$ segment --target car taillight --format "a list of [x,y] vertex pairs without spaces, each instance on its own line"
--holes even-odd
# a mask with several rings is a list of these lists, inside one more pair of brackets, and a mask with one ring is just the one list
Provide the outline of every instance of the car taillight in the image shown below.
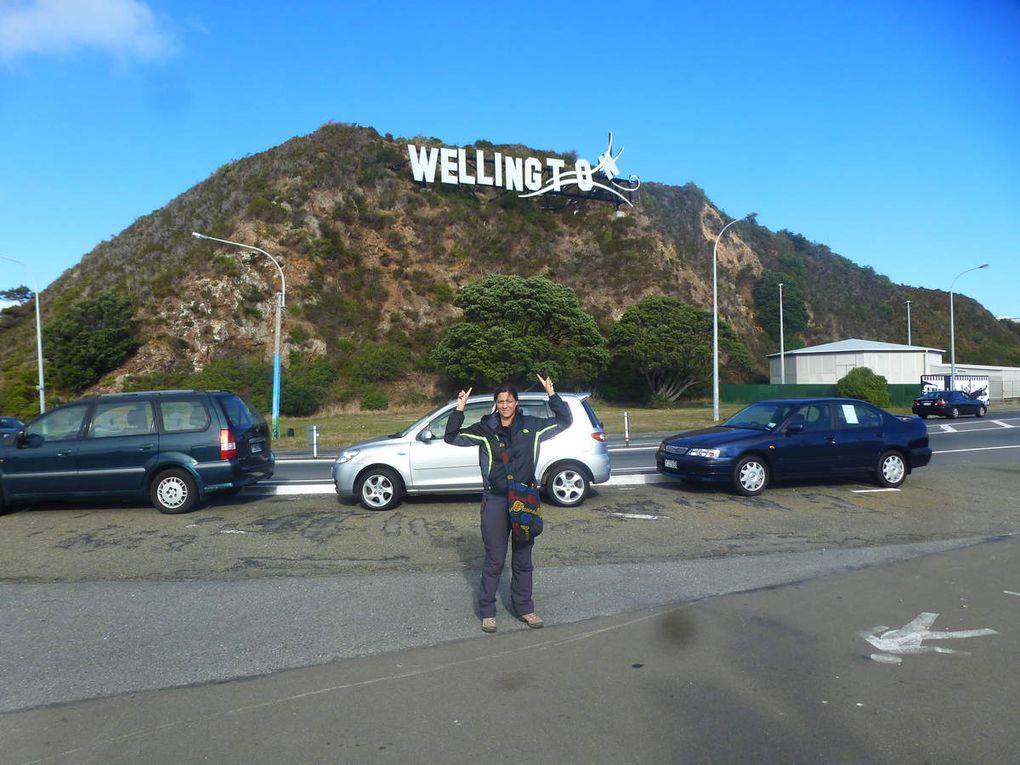
[[220,459],[233,459],[237,457],[237,447],[232,433],[225,427],[220,430]]
[[936,406],[945,406],[946,404],[946,400],[939,398],[935,403]]
[[607,438],[605,433],[602,431],[591,432],[591,437],[596,440],[602,442],[606,442]]

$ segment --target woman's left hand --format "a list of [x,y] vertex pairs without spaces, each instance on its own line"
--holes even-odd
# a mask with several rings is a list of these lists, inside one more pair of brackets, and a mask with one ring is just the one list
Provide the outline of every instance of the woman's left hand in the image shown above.
[[549,397],[556,395],[551,377],[543,378],[540,374],[536,376],[542,385],[546,392]]

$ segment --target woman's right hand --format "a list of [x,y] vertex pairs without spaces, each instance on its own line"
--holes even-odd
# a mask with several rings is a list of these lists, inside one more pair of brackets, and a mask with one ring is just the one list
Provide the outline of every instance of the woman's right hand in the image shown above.
[[456,411],[464,411],[467,400],[470,395],[473,387],[466,390],[461,390],[457,396],[457,400]]

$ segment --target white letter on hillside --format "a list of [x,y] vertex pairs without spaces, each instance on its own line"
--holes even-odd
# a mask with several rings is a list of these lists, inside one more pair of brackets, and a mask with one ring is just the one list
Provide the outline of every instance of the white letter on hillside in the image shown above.
[[590,163],[585,159],[578,159],[575,164],[575,169],[577,172],[577,185],[579,190],[587,192],[593,189],[592,169]]
[[557,158],[546,158],[546,164],[551,168],[552,176],[552,188],[555,192],[560,190],[560,171],[565,165],[565,161]]
[[523,159],[507,156],[505,158],[505,188],[509,191],[520,191],[524,190],[523,177]]
[[530,157],[525,160],[525,185],[531,191],[537,191],[541,189],[542,185],[542,164],[538,159]]
[[458,181],[456,173],[457,169],[457,149],[444,147],[440,149],[440,178],[443,183],[457,185]]
[[493,186],[493,177],[486,175],[485,158],[485,154],[483,150],[477,148],[476,153],[476,169],[477,181],[479,185]]
[[421,182],[433,183],[435,179],[436,166],[438,155],[438,151],[434,148],[423,147],[419,149],[413,145],[409,144],[407,145],[414,181]]
[[475,177],[469,174],[467,166],[466,153],[465,149],[458,149],[458,174],[460,183],[471,185],[475,185]]

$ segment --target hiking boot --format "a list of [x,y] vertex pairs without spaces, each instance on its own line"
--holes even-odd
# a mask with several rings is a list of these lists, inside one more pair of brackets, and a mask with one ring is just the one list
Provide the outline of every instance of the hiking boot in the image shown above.
[[527,624],[528,627],[534,629],[542,628],[544,625],[543,619],[533,612],[519,616],[520,620]]

